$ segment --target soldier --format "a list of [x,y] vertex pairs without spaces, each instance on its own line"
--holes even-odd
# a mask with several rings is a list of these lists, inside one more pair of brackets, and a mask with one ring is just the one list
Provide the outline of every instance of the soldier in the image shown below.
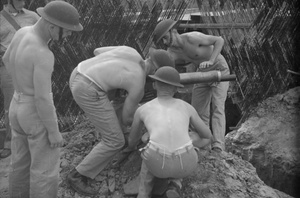
[[[145,61],[142,57],[135,49],[127,46],[109,46],[95,49],[94,51],[95,57],[82,61],[73,71],[70,78],[70,88],[75,100],[95,127],[96,132],[101,134],[101,140],[74,170],[73,169],[67,178],[70,185],[75,191],[85,195],[95,195],[99,192],[89,185],[89,181],[97,176],[107,165],[112,159],[123,147],[126,141],[122,130],[123,126],[131,126],[134,113],[144,95],[144,90],[147,74],[153,74],[156,69],[165,65],[174,65],[174,63],[165,50],[153,50],[149,52],[150,56]],[[116,89],[126,90],[127,93],[121,113],[120,120],[118,118],[114,108],[107,94]]]
[[15,91],[12,100],[9,111],[9,116],[11,124],[12,136],[12,145],[11,168],[9,174],[9,193],[10,197],[15,198],[31,197],[32,198],[56,198],[58,192],[60,148],[63,144],[63,139],[58,127],[57,118],[53,101],[51,82],[51,77],[54,66],[54,56],[52,52],[48,47],[49,40],[60,40],[70,35],[74,31],[81,31],[83,28],[79,21],[79,16],[78,12],[73,6],[66,2],[62,1],[52,1],[44,7],[38,8],[37,11],[41,17],[35,25],[24,27],[17,31],[3,57],[3,61],[5,66],[12,78]]
[[[5,142],[9,142],[11,139],[11,129],[10,129],[8,113],[9,107],[13,94],[14,90],[12,80],[5,67],[2,61],[2,57],[4,54],[14,35],[19,28],[24,26],[33,25],[37,22],[39,18],[38,14],[32,11],[28,10],[24,8],[25,0],[8,0],[6,4],[4,4],[3,9],[0,15],[0,22],[1,26],[0,31],[0,88],[3,94],[4,98],[4,115],[6,131],[5,132]],[[9,157],[11,153],[10,144],[8,144],[0,153],[0,158],[4,158]]]
[[[180,79],[179,74],[174,67],[166,66],[158,69],[154,75],[149,76],[155,80],[154,87],[157,92],[157,97],[138,108],[134,115],[134,119],[128,141],[128,147],[122,152],[129,152],[135,149],[140,139],[143,126],[146,128],[149,135],[149,139],[147,144],[142,150],[141,155],[143,160],[140,173],[140,178],[138,198],[150,198],[154,182],[154,177],[169,179],[169,184],[165,195],[169,198],[180,198],[181,179],[191,174],[196,169],[198,162],[198,155],[193,147],[202,148],[210,143],[211,131],[200,118],[194,108],[186,102],[180,99],[172,98],[176,92],[178,87],[184,87],[180,83]],[[189,133],[189,127],[190,123],[196,131]]]
[[[168,47],[168,51],[174,59],[175,64],[188,65],[189,68],[193,67],[192,71],[205,72],[215,70],[219,70],[223,76],[230,74],[228,65],[224,57],[220,53],[224,43],[223,38],[217,36],[207,35],[197,31],[179,34],[176,29],[177,20],[167,19],[158,23],[154,31],[154,42],[157,43],[161,41]],[[227,96],[227,91],[229,87],[229,82],[216,82],[212,83],[198,83],[194,85],[192,93],[192,105],[197,111],[202,120],[209,126],[211,125],[213,136],[211,144],[212,150],[221,153],[225,148],[225,132],[226,128],[225,115],[225,103]]]

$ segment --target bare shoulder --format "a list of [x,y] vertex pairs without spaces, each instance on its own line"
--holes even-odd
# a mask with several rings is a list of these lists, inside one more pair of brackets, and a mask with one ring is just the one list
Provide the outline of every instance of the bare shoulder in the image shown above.
[[[28,51],[28,55],[32,58],[34,65],[38,65],[42,67],[44,66],[47,67],[50,65],[54,66],[54,55],[53,53],[47,46],[33,38],[34,41],[29,45],[27,51]],[[32,53],[33,52],[35,53]]]
[[194,31],[192,32],[190,32],[182,34],[181,36],[183,39],[184,40],[190,44],[194,44],[195,42],[199,43],[197,42],[201,42],[201,40],[206,38],[207,35],[204,34],[200,32]]
[[154,111],[156,110],[152,107],[155,107],[157,104],[157,98],[155,98],[143,104],[138,108],[139,112],[139,114],[143,114],[147,115],[149,112],[150,111]]
[[195,110],[193,106],[187,102],[181,99],[176,99],[177,101],[177,107],[179,107],[183,108],[182,111],[185,111],[183,110],[190,112],[194,111]]
[[[120,47],[116,49],[118,53],[123,55],[126,56],[131,57],[135,57],[140,59],[142,58],[140,54],[137,51],[137,50],[131,47],[127,46],[120,46]],[[130,60],[129,57],[128,59]]]

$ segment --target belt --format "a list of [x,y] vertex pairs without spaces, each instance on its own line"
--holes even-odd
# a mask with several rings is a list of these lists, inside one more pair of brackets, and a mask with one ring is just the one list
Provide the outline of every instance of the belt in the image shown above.
[[15,90],[13,97],[16,101],[21,102],[30,102],[35,101],[34,96],[26,95],[22,94],[24,93],[16,92]]
[[178,150],[172,151],[172,152],[165,149],[159,147],[153,144],[152,144],[149,142],[145,148],[143,150],[148,148],[155,151],[159,152],[159,153],[172,156],[172,155],[181,154],[188,152],[190,150],[194,149],[194,147],[191,143],[191,145],[188,145],[182,148],[176,149]]
[[88,83],[89,84],[98,91],[104,92],[106,92],[102,89],[96,84],[84,75],[77,71],[77,75],[78,73],[81,77],[82,81]]

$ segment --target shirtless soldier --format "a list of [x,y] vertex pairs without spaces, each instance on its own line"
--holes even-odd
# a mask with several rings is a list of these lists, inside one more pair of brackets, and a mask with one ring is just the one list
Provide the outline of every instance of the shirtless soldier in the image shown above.
[[[101,133],[101,140],[77,167],[68,175],[67,179],[71,187],[78,192],[85,195],[94,195],[99,192],[88,185],[88,181],[95,178],[107,165],[112,159],[124,146],[125,140],[121,125],[130,126],[132,122],[134,113],[143,97],[145,84],[147,75],[153,73],[159,67],[166,65],[174,66],[174,63],[165,50],[154,50],[149,52],[150,56],[145,61],[142,57],[135,49],[127,46],[110,46],[94,49],[95,57],[86,60],[80,63],[73,71],[70,78],[70,88],[74,98],[78,105],[82,108],[86,115],[95,127],[96,132]],[[119,122],[113,106],[108,96],[108,92],[117,89],[127,90],[127,94],[122,111],[122,115]]]
[[53,101],[51,82],[51,77],[54,65],[54,56],[48,47],[48,43],[51,39],[55,40],[59,40],[71,35],[71,31],[81,31],[83,28],[79,21],[79,15],[76,9],[71,5],[63,1],[52,1],[42,8],[36,10],[41,17],[35,25],[22,28],[16,33],[3,58],[3,61],[9,73],[12,77],[15,90],[9,111],[9,115],[12,131],[12,146],[11,167],[9,175],[9,193],[10,197],[52,198],[56,198],[58,190],[60,148],[63,144],[63,140],[58,128],[57,117]]
[[[175,27],[177,22],[171,19],[166,19],[157,24],[153,34],[154,36],[154,42],[158,43],[161,39],[168,48],[168,51],[174,59],[176,65],[190,65],[186,67],[192,71],[205,72],[215,70],[220,70],[222,75],[229,75],[229,70],[228,65],[225,59],[220,53],[222,49],[224,42],[223,38],[218,36],[208,35],[196,31],[179,34],[178,33]],[[217,82],[213,83],[199,83],[194,85],[192,93],[192,105],[197,111],[199,115],[206,124],[211,126],[213,137],[211,144],[212,150],[219,152],[224,151],[225,131],[225,110],[224,112],[225,101],[227,97],[227,91],[229,86],[229,82]]]
[[[201,148],[210,143],[211,131],[200,118],[195,110],[191,105],[180,99],[172,98],[176,92],[178,87],[184,87],[180,83],[179,73],[172,67],[166,66],[158,69],[154,75],[149,76],[155,80],[154,87],[157,91],[157,98],[154,99],[144,104],[137,109],[135,113],[133,122],[128,140],[128,147],[122,152],[129,152],[135,149],[140,139],[143,125],[149,134],[149,141],[146,146],[142,149],[141,155],[143,159],[140,175],[138,198],[150,198],[152,189],[154,184],[154,177],[170,179],[169,187],[166,193],[166,197],[180,197],[179,189],[181,185],[180,179],[190,175],[196,169],[198,162],[198,156],[193,147]],[[196,131],[189,134],[189,127],[190,123]]]
[[[40,18],[36,12],[24,8],[25,4],[25,0],[6,0],[7,3],[3,5],[3,8],[0,14],[0,22],[1,26],[0,31],[0,92],[2,91],[3,96],[4,110],[4,122],[6,129],[6,136],[5,141],[9,143],[6,144],[4,149],[0,153],[0,158],[5,158],[11,155],[11,151],[10,145],[11,135],[11,131],[9,123],[9,119],[8,115],[9,107],[14,91],[12,80],[5,67],[2,61],[2,57],[4,54],[14,35],[18,28],[30,25],[34,25],[38,20]],[[18,25],[18,27],[14,27],[5,17],[5,13],[14,20],[15,20]],[[2,149],[0,146],[0,150]]]

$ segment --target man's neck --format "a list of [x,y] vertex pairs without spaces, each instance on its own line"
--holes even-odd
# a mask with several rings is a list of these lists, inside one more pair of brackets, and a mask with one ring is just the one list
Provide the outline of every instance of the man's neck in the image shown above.
[[46,45],[47,45],[49,41],[51,38],[51,37],[47,28],[49,27],[47,25],[43,19],[41,19],[33,26],[33,30],[38,37],[40,37]]
[[181,37],[178,33],[174,34],[173,32],[173,40],[170,46],[169,47],[169,48],[178,49],[183,49],[184,43],[183,39]]
[[157,98],[166,99],[174,98],[173,97],[174,94],[173,91],[166,91],[160,90],[162,91],[157,91]]

